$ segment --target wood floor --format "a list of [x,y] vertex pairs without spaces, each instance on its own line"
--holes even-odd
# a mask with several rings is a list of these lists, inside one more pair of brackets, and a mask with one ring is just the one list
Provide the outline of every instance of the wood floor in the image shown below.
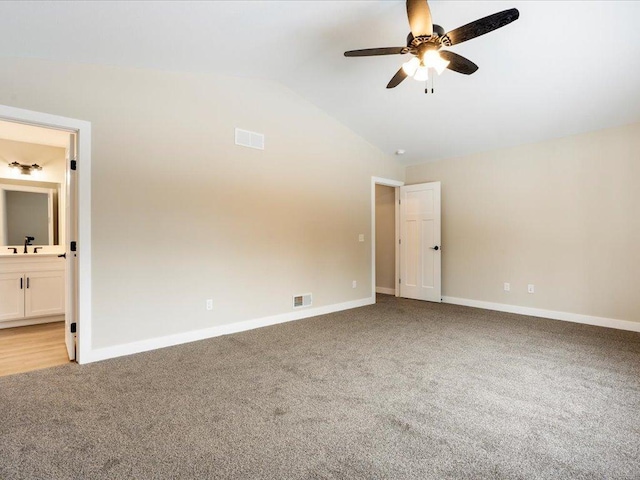
[[52,323],[4,329],[0,329],[0,376],[8,375],[46,368],[69,363],[64,338],[64,321]]

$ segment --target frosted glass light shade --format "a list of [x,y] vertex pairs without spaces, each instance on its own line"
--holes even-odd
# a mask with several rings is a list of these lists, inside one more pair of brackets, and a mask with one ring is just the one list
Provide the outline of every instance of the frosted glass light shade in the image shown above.
[[417,57],[413,57],[413,58],[406,62],[402,65],[402,68],[405,73],[406,74],[411,77],[415,75],[416,71],[420,65],[420,61]]
[[418,81],[424,81],[428,80],[428,67],[424,66],[420,66],[417,70],[413,78]]
[[434,68],[439,75],[446,69],[450,62],[445,60],[440,57],[439,53],[435,50],[430,50],[425,53],[423,60],[424,65],[429,68]]

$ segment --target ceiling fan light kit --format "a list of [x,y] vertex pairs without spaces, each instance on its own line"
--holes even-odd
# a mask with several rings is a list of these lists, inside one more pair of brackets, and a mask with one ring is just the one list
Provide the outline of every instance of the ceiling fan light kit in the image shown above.
[[471,61],[449,50],[441,50],[442,47],[450,47],[485,34],[511,23],[519,18],[519,11],[514,8],[493,14],[457,28],[446,33],[442,27],[432,23],[431,14],[427,0],[407,0],[406,5],[408,18],[411,31],[407,36],[407,47],[391,47],[364,49],[348,51],[343,54],[347,57],[360,57],[411,53],[414,57],[404,63],[388,84],[386,88],[393,88],[400,84],[407,76],[419,81],[427,81],[429,77],[429,69],[433,69],[439,76],[446,68],[468,76],[478,70],[478,66]]

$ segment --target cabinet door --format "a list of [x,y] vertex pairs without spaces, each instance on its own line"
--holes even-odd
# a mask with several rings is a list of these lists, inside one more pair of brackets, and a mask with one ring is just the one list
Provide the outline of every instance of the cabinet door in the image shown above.
[[60,314],[64,314],[64,271],[43,271],[39,272],[29,272],[25,273],[25,286],[24,309],[25,317],[43,316]]
[[0,273],[0,322],[22,318],[24,317],[24,282],[22,273]]

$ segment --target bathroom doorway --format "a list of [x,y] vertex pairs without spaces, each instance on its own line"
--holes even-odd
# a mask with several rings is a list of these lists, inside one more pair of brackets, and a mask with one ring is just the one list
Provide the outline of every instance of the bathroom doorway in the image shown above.
[[79,322],[78,315],[78,236],[77,177],[77,131],[48,122],[42,123],[33,120],[31,113],[46,120],[51,116],[0,106],[0,375],[18,373],[66,363],[77,359]]

